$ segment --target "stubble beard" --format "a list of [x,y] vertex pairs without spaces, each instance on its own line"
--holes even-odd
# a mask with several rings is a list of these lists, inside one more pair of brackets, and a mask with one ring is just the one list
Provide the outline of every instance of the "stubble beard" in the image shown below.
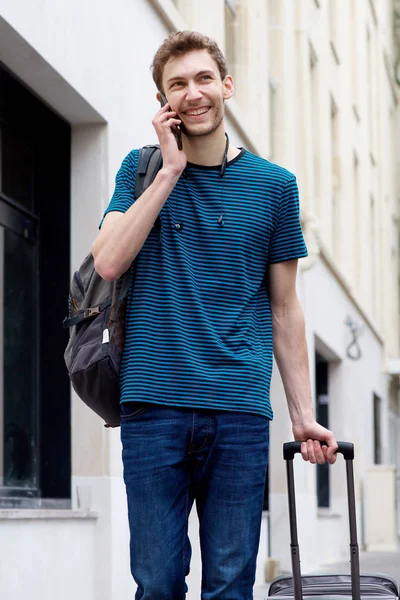
[[191,138],[207,136],[215,132],[221,124],[224,118],[224,105],[223,100],[218,106],[214,117],[212,122],[207,129],[201,130],[196,131],[196,129],[192,130],[188,129],[182,122],[180,128],[182,132],[186,137]]

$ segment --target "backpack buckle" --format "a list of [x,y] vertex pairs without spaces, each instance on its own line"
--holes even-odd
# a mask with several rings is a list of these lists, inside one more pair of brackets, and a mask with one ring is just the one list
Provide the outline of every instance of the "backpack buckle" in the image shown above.
[[84,314],[84,318],[87,318],[96,315],[100,314],[100,306],[95,306],[97,307],[91,307],[86,310]]

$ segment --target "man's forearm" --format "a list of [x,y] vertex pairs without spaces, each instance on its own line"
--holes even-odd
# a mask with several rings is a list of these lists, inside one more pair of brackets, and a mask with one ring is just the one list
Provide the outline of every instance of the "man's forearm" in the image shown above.
[[127,270],[134,259],[141,249],[160,211],[179,178],[179,174],[170,173],[163,169],[157,174],[154,182],[142,195],[113,226],[106,231],[101,231],[93,244],[92,251],[95,258],[95,268],[104,279],[116,279]]
[[294,427],[315,420],[312,403],[308,357],[305,335],[304,316],[297,300],[289,306],[273,308],[273,326],[274,352],[281,376],[285,391],[291,420]]

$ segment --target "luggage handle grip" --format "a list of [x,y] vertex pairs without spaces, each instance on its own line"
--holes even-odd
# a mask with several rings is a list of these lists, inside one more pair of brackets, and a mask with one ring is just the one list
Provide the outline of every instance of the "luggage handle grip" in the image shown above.
[[[301,446],[302,442],[288,442],[283,444],[283,452],[284,460],[293,460],[296,453],[301,453]],[[349,442],[341,442],[337,442],[338,446],[337,453],[341,453],[345,460],[354,460],[354,444]],[[321,441],[321,446],[327,446],[327,443],[325,441]]]

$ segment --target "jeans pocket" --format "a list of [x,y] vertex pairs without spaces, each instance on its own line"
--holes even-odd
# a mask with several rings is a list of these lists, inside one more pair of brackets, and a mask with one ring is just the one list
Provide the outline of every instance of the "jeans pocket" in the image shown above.
[[125,420],[134,418],[144,413],[149,407],[148,403],[136,402],[123,402],[120,409],[121,413],[121,420]]

